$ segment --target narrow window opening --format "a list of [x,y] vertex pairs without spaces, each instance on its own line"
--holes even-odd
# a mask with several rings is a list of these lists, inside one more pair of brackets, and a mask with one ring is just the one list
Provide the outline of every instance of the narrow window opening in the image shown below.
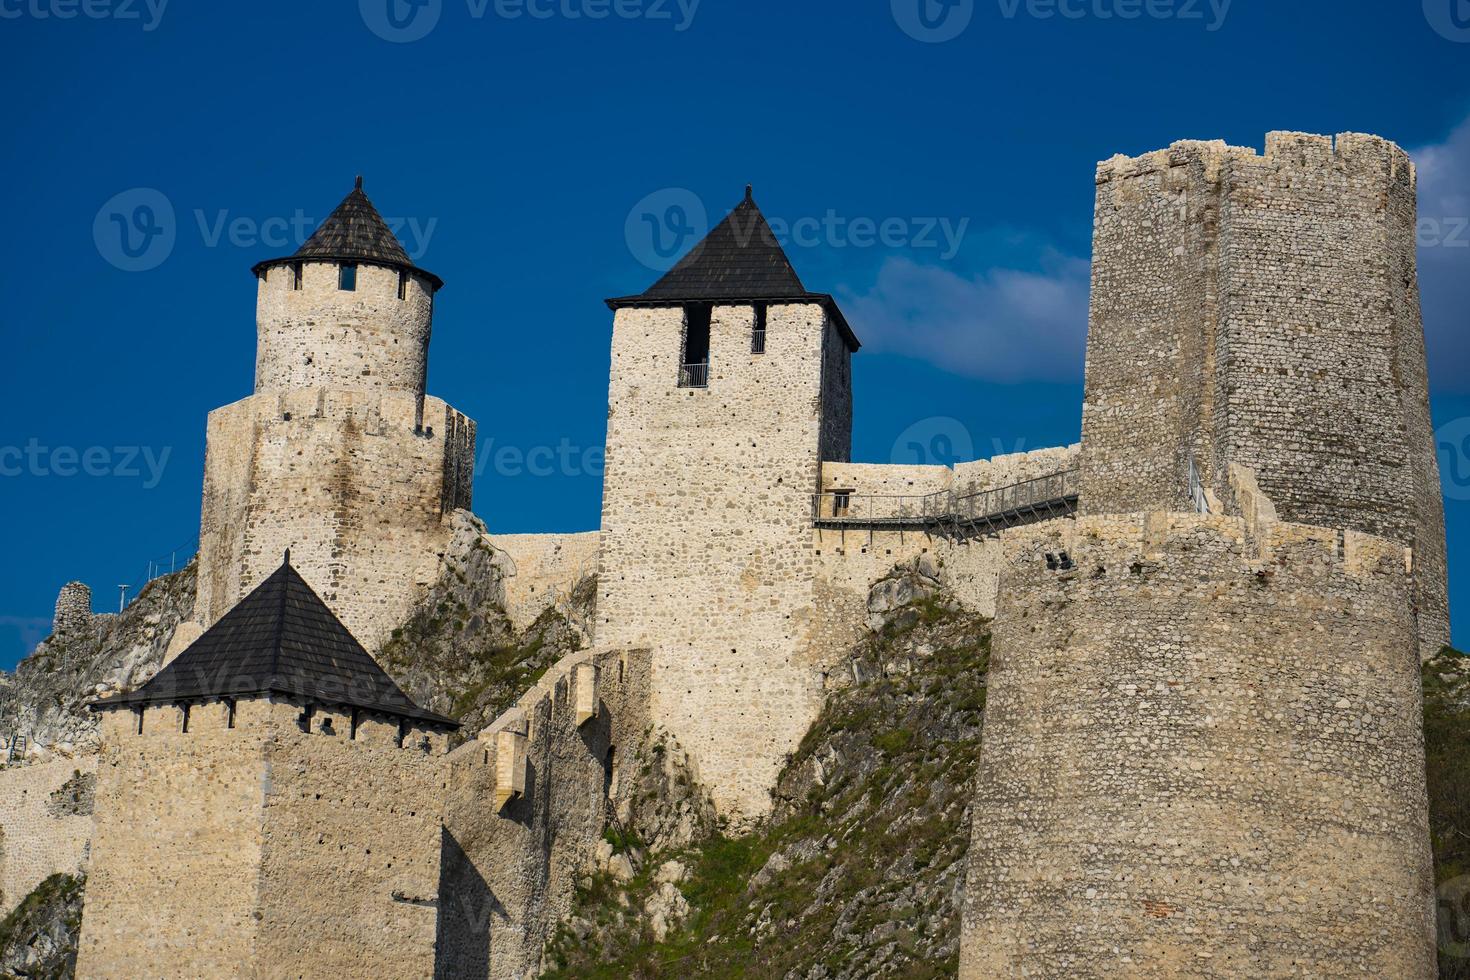
[[292,264],[292,291],[298,291],[302,289],[303,281],[303,264],[299,262]]
[[329,716],[322,719],[319,726],[319,732],[325,735],[334,736],[337,734],[335,730],[332,718]]
[[182,733],[188,733],[189,729],[190,715],[191,705],[185,704],[181,706],[181,725],[180,729]]
[[357,265],[352,263],[343,263],[339,268],[339,290],[346,291],[355,291],[357,278]]
[[616,791],[617,785],[617,763],[615,747],[610,746],[605,754],[604,763],[604,798],[610,800]]
[[852,490],[838,490],[833,492],[833,517],[844,517],[849,516],[851,501]]
[[685,308],[686,321],[679,379],[679,387],[701,388],[708,387],[710,355],[710,333],[712,308],[707,304],[691,304]]
[[308,706],[302,710],[297,720],[298,728],[304,733],[310,734],[313,709]]
[[357,740],[360,723],[360,717],[358,709],[353,709],[351,714],[350,731],[350,740]]
[[228,729],[234,729],[236,724],[236,703],[233,699],[225,701],[227,726]]
[[399,300],[405,300],[407,292],[408,274],[405,272],[400,272],[398,282],[398,291],[397,295]]
[[408,734],[408,727],[405,721],[400,720],[399,727],[396,739],[396,746],[402,748],[405,740]]
[[144,726],[144,709],[140,707],[141,708],[134,709],[136,718],[136,734],[140,735],[143,734]]
[[757,304],[754,309],[754,325],[752,333],[751,350],[752,354],[765,354],[766,348],[767,308],[765,304]]

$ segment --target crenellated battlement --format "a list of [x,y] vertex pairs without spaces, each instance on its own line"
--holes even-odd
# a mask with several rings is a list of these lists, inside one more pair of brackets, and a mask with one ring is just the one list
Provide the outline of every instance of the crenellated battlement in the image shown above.
[[1207,141],[1189,140],[1176,141],[1167,148],[1132,157],[1120,154],[1096,164],[1096,183],[1101,185],[1197,164],[1211,183],[1219,181],[1234,167],[1295,167],[1301,169],[1335,169],[1362,174],[1381,174],[1388,182],[1405,184],[1411,192],[1416,186],[1416,171],[1409,154],[1391,140],[1367,134],[1343,133],[1335,137],[1297,132],[1276,131],[1266,134],[1264,153],[1255,148],[1230,145],[1222,140]]

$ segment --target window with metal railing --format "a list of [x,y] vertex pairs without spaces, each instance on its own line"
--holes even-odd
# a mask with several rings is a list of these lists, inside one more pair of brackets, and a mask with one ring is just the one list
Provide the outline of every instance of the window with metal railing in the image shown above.
[[766,350],[767,307],[763,304],[756,304],[754,312],[754,322],[751,339],[751,354],[764,354]]
[[691,304],[685,308],[685,325],[678,382],[678,387],[697,388],[709,387],[710,337],[712,307],[707,304]]

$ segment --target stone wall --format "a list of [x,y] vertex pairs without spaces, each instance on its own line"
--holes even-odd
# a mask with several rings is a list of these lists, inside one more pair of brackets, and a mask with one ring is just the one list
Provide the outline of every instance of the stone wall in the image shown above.
[[649,726],[649,652],[594,650],[575,653],[561,660],[512,708],[472,741],[450,754],[436,976],[451,980],[515,980],[539,974],[544,944],[569,911],[576,881],[593,867],[594,854],[608,820],[609,797],[619,794],[621,769],[638,763],[638,749]]
[[1232,462],[1250,467],[1286,520],[1365,531],[1413,546],[1423,649],[1435,653],[1448,636],[1443,510],[1428,407],[1426,366],[1416,273],[1414,170],[1406,154],[1388,140],[1353,134],[1331,137],[1272,132],[1264,154],[1219,143],[1183,142],[1136,159],[1117,157],[1098,166],[1092,297],[1084,404],[1083,506],[1087,514],[1187,508],[1188,460],[1194,456],[1206,484],[1223,494]]
[[[295,277],[292,265],[272,265],[259,277],[257,291],[257,330],[256,393],[318,387],[346,390],[396,391],[422,395],[425,391],[433,302],[433,286],[423,277],[382,266],[359,264],[353,292],[338,289],[339,265],[334,262],[303,262],[301,289],[293,289]],[[404,277],[403,298],[399,298],[400,277]]]
[[82,582],[69,582],[60,589],[55,605],[53,623],[53,634],[61,636],[70,636],[86,631],[90,626],[93,618],[91,589]]
[[364,645],[374,650],[407,616],[418,594],[437,578],[453,509],[470,507],[475,424],[436,398],[402,393],[305,389],[255,395],[209,414],[196,615],[207,628],[280,565],[284,551],[291,548],[293,564]]
[[502,584],[506,612],[516,630],[525,630],[547,609],[565,601],[576,584],[598,570],[599,532],[491,535],[487,539],[492,546],[504,554],[509,560],[502,568]]
[[751,307],[715,307],[712,318],[709,387],[677,387],[685,317],[680,309],[621,308],[614,319],[596,642],[604,646],[653,649],[652,716],[685,748],[723,813],[756,817],[770,807],[769,792],[785,754],[796,746],[821,707],[822,652],[814,641],[815,565],[810,544],[812,495],[818,487],[824,410],[840,412],[823,380],[828,345],[843,342],[820,305],[769,306],[766,354],[750,353]]
[[[78,977],[158,976],[428,976],[432,971],[445,737],[413,731],[399,748],[397,722],[364,718],[354,734],[350,718],[317,712],[308,735],[297,724],[302,709],[293,704],[252,699],[239,701],[232,716],[224,703],[191,706],[186,732],[178,707],[150,707],[141,718],[131,709],[105,713],[96,805],[97,825],[77,969]],[[330,717],[333,736],[320,724]]]
[[[1403,545],[1353,532],[1265,522],[1254,539],[1243,520],[1172,512],[1061,521],[1007,532],[970,852],[961,967],[965,979],[1029,974],[1076,977],[1433,976],[1434,949],[1419,676],[1410,585]],[[1044,556],[1064,551],[1075,567],[1050,570]]]
[[10,911],[46,878],[55,873],[75,874],[86,866],[92,832],[93,794],[97,764],[95,755],[44,763],[0,768],[0,918]]

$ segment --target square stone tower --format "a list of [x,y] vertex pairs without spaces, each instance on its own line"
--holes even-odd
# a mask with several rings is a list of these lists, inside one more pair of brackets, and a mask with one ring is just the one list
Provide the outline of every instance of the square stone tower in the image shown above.
[[287,547],[322,590],[324,599],[362,641],[374,649],[406,616],[420,588],[435,580],[449,535],[448,516],[471,505],[475,423],[425,392],[434,298],[443,281],[414,266],[361,188],[359,184],[294,256],[258,263],[258,344],[254,395],[209,414],[200,542],[197,615],[204,627],[213,623],[272,571]]
[[141,689],[93,704],[103,716],[90,876],[77,965],[78,977],[362,976],[433,976],[446,740],[457,723],[414,706],[289,564],[283,565]]
[[1365,532],[1412,546],[1421,647],[1431,655],[1449,638],[1443,506],[1428,404],[1426,360],[1416,270],[1416,180],[1412,162],[1399,146],[1375,136],[1271,133],[1264,154],[1218,142],[1181,142],[1138,158],[1116,157],[1098,165],[1091,309],[1084,398],[1081,507],[1088,514],[1190,509],[1191,459],[1201,482],[1230,507],[1230,465],[1249,467],[1283,520]]
[[794,749],[821,707],[823,666],[814,633],[816,574],[811,546],[812,503],[822,460],[847,460],[851,448],[851,355],[859,345],[831,296],[806,291],[747,189],[746,199],[662,279],[641,295],[609,300],[614,318],[596,639],[603,645],[652,648],[652,721],[673,733],[689,754],[720,809],[738,820],[768,811],[770,790],[785,754]]

